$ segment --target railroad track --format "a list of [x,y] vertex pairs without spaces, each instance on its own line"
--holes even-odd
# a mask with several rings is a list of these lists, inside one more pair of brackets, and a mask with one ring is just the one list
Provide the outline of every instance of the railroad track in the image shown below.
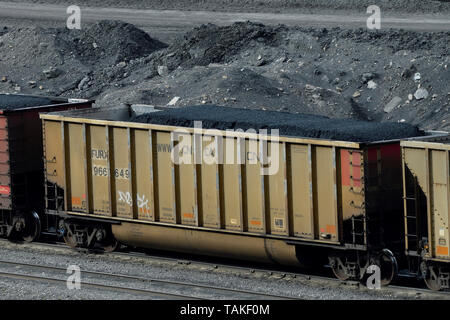
[[[231,263],[206,262],[198,259],[183,259],[151,254],[136,252],[112,252],[110,253],[105,253],[106,255],[117,256],[132,256],[138,258],[146,258],[160,260],[180,264],[185,264],[187,265],[194,264],[215,269],[222,268],[230,270],[237,270],[243,273],[262,273],[282,279],[288,277],[299,279],[332,283],[339,285],[345,285],[351,287],[357,287],[362,290],[369,290],[361,282],[353,280],[342,281],[334,277],[330,277],[323,275],[312,274],[299,272],[286,271],[286,267],[280,267],[274,266],[270,268],[262,268],[236,265]],[[408,286],[396,285],[391,285],[386,287],[382,287],[381,290],[388,291],[394,293],[406,293],[411,296],[420,296],[434,298],[450,299],[450,292],[446,291],[432,291],[426,288],[420,288]]]
[[[258,292],[198,284],[176,281],[156,279],[151,278],[110,273],[105,272],[91,271],[83,269],[81,273],[83,278],[96,278],[97,282],[89,281],[81,281],[81,287],[86,287],[111,291],[142,295],[143,294],[154,298],[171,299],[188,299],[196,300],[209,299],[209,297],[224,299],[236,299],[236,298],[248,300],[255,299],[285,300],[298,299],[291,296],[272,295]],[[16,279],[31,280],[66,284],[67,279],[66,268],[9,261],[4,260],[0,260],[0,277]],[[158,290],[152,289],[137,288],[128,286],[99,283],[99,279],[111,281],[132,282],[143,284],[147,284],[158,288]],[[47,276],[32,274],[28,274],[35,271],[42,272],[42,270],[52,273],[61,273],[64,277]],[[21,271],[21,272],[2,271],[6,266]]]
[[[180,265],[194,265],[211,269],[224,269],[248,274],[261,273],[282,279],[288,277],[305,280],[318,281],[357,288],[361,290],[369,290],[357,281],[342,281],[332,277],[321,275],[303,273],[297,271],[293,272],[283,268],[278,268],[275,266],[268,268],[238,265],[232,262],[227,263],[214,261],[204,261],[209,258],[197,257],[193,257],[188,259],[177,256],[172,257],[160,254],[153,254],[132,251],[128,252],[120,252],[102,253],[103,255],[115,258],[119,257],[126,258],[146,259]],[[196,286],[201,289],[210,289],[223,290],[234,295],[232,298],[236,298],[236,295],[241,294],[259,295],[254,297],[258,299],[298,299],[300,298],[285,296],[278,296],[255,292],[219,287],[214,287],[163,280],[124,275],[116,275],[99,272],[83,270],[83,274],[101,275],[112,276],[117,278],[164,283],[171,283],[175,285],[190,286]],[[410,296],[443,299],[450,299],[450,292],[435,292],[430,290],[408,286],[394,285],[390,285],[381,289],[388,292],[397,293],[405,293]],[[26,244],[30,246],[44,247],[61,250],[74,251],[63,244],[53,243],[37,243]],[[44,268],[53,268],[60,271],[67,269],[55,267],[38,266]],[[0,242],[7,242],[9,241],[0,238]],[[0,261],[0,267],[5,261]],[[5,262],[14,264],[15,262]],[[188,298],[196,298],[191,296]]]
[[[194,299],[193,297],[173,294],[164,293],[155,291],[139,289],[117,286],[113,286],[96,283],[88,282],[81,282],[82,287],[86,287],[111,291],[142,295],[143,294],[148,295],[154,298],[168,299],[172,300],[185,299]],[[63,279],[53,278],[52,277],[38,276],[21,274],[10,272],[0,272],[0,277],[12,279],[23,280],[30,280],[44,282],[52,283],[65,284],[67,280]]]

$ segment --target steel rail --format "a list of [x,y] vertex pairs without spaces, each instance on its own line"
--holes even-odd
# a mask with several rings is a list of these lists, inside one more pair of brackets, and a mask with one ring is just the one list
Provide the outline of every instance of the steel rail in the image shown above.
[[[234,293],[248,295],[248,298],[282,299],[288,300],[295,299],[300,299],[290,296],[276,295],[258,292],[254,291],[244,290],[222,287],[176,281],[169,280],[165,280],[135,276],[105,272],[101,272],[88,270],[81,270],[82,274],[86,275],[103,276],[113,278],[117,278],[129,280],[134,280],[151,283],[156,283],[186,287],[191,288],[198,288],[212,290],[218,292]],[[19,266],[66,272],[66,268],[52,266],[42,265],[0,260],[0,265],[8,265]],[[196,297],[190,296],[167,294],[170,295],[198,299],[202,299]],[[137,289],[129,288],[132,290],[137,290],[136,293],[143,289]],[[164,294],[166,293],[150,291],[149,293],[159,293]],[[4,273],[0,270],[0,277]],[[142,291],[146,293],[147,289]],[[100,284],[93,284],[97,286]],[[104,286],[108,288],[111,286]]]

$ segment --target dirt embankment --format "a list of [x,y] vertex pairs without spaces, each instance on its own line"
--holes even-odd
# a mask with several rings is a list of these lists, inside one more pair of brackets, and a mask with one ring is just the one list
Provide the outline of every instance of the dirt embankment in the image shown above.
[[99,106],[107,107],[125,103],[141,103],[177,106],[210,104],[318,115],[340,118],[401,122],[411,122],[427,129],[450,129],[450,47],[450,32],[427,33],[397,30],[370,31],[363,29],[355,30],[269,26],[247,22],[224,27],[203,25],[183,35],[169,47],[132,25],[119,22],[103,21],[80,31],[35,28],[0,29],[0,92],[17,92],[97,99]]

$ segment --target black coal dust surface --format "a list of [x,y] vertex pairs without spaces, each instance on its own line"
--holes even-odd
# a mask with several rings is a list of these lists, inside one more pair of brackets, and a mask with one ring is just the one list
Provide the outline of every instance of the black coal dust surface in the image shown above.
[[286,112],[265,111],[207,105],[184,107],[145,114],[134,117],[131,121],[173,126],[194,127],[194,121],[202,121],[202,129],[235,130],[240,129],[244,130],[253,129],[257,132],[262,129],[267,129],[269,135],[272,129],[278,129],[280,135],[360,142],[369,142],[420,136],[424,134],[417,127],[404,123],[382,123],[361,121],[350,119],[332,119],[320,116],[301,114],[293,114]]
[[53,104],[53,101],[51,99],[44,97],[35,97],[18,95],[0,94],[0,110],[7,110],[25,108],[49,105]]
[[384,29],[380,30],[270,26],[249,22],[238,22],[228,26],[202,25],[179,37],[177,41],[167,46],[133,25],[115,21],[103,21],[81,30],[31,28],[9,28],[0,37],[0,92],[17,92],[76,98],[95,99],[97,106],[106,108],[123,104],[146,104],[177,107],[206,104],[295,113],[321,115],[333,118],[348,118],[371,121],[412,123],[423,129],[450,130],[450,32],[418,32]]

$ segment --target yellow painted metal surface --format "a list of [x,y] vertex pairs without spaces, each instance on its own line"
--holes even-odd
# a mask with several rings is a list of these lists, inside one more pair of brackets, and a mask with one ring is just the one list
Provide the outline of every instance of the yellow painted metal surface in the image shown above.
[[85,139],[85,126],[82,124],[69,123],[67,127],[67,132],[66,137],[68,138],[66,158],[66,165],[68,165],[68,169],[66,172],[68,175],[67,182],[70,192],[68,200],[69,200],[69,208],[74,211],[83,212],[88,212],[87,181],[87,175]]
[[315,232],[314,229],[314,215],[311,190],[312,190],[312,179],[311,156],[311,147],[307,145],[289,145],[289,157],[290,169],[287,176],[291,177],[289,187],[291,196],[290,199],[290,209],[292,213],[292,231],[294,236],[302,237],[310,239],[314,239]]
[[245,159],[245,179],[244,181],[245,185],[243,188],[245,203],[245,208],[247,215],[247,224],[249,232],[260,233],[266,233],[265,201],[264,186],[264,177],[261,173],[262,166],[260,159],[260,152],[261,150],[260,145],[257,140],[246,140]]
[[431,150],[430,158],[431,158],[430,164],[431,174],[430,180],[432,199],[432,229],[434,249],[434,255],[438,258],[449,258],[449,232],[448,228],[449,222],[449,183],[448,185],[449,175],[448,168],[449,164],[448,151]]
[[43,125],[43,130],[45,145],[45,158],[44,162],[45,166],[47,180],[51,183],[54,183],[60,187],[64,189],[65,183],[64,179],[65,175],[65,170],[63,148],[63,134],[62,127],[63,123],[56,121],[45,121]]
[[283,241],[258,237],[246,237],[242,235],[217,233],[200,230],[187,230],[161,226],[126,223],[119,225],[112,225],[112,231],[117,240],[139,247],[156,248],[162,250],[168,250],[198,254],[202,254],[209,253],[210,255],[224,257],[270,263],[299,266],[299,262],[296,256],[295,246],[287,244]]
[[184,160],[175,166],[176,172],[177,200],[178,206],[177,205],[178,214],[181,218],[181,223],[185,225],[198,225],[199,219],[198,220],[197,197],[197,178],[196,167],[194,160],[193,145],[194,147],[193,137],[189,134],[184,134],[179,137],[184,141],[178,150],[177,150],[180,156]]
[[223,173],[222,174],[222,182],[221,186],[223,190],[221,204],[223,209],[225,225],[225,228],[231,230],[237,230],[244,231],[243,211],[242,202],[241,166],[238,161],[238,160],[241,155],[241,151],[238,146],[237,139],[229,138],[224,138],[224,146],[228,145],[229,147],[224,147],[224,163],[222,166]]
[[136,207],[138,219],[144,220],[155,221],[154,197],[153,184],[153,163],[152,140],[152,133],[148,130],[132,130],[134,144],[134,148],[132,152],[132,162],[134,163],[132,174],[134,178],[133,181],[136,189]]
[[219,177],[219,164],[214,161],[218,151],[217,141],[215,137],[211,137],[211,141],[202,141],[203,151],[203,162],[199,166],[200,179],[197,179],[200,194],[199,211],[201,214],[203,226],[213,228],[220,229],[223,224],[221,220]]
[[113,150],[113,168],[112,173],[114,176],[114,188],[116,192],[115,196],[116,202],[115,204],[116,208],[116,216],[128,218],[133,216],[133,206],[136,200],[133,196],[132,186],[131,161],[131,145],[129,129],[121,128],[112,128]]
[[315,200],[314,207],[316,208],[314,213],[317,221],[315,227],[316,227],[315,232],[319,237],[326,239],[337,240],[338,231],[337,220],[337,192],[335,180],[335,170],[334,149],[331,147],[316,147],[313,153],[313,196]]
[[108,129],[103,126],[90,126],[90,148],[91,146],[90,157],[92,162],[91,166],[92,170],[92,202],[93,206],[92,210],[96,214],[109,216],[112,212],[110,194],[110,179],[109,152]]
[[156,182],[155,189],[158,195],[157,199],[157,204],[159,221],[177,223],[175,199],[175,178],[174,165],[171,159],[171,155],[172,145],[170,133],[162,132],[156,132],[155,147],[154,152],[156,153],[154,158],[155,160],[155,166],[154,175]]
[[[416,181],[417,194],[423,194],[426,200],[424,205],[425,211],[418,214],[426,215],[426,219],[427,227],[428,251],[425,257],[438,260],[450,260],[449,249],[449,211],[450,191],[449,150],[448,145],[423,142],[412,142],[402,143],[404,172],[410,172]],[[413,212],[414,202],[405,200],[405,227],[409,235],[413,230],[408,230],[408,221],[407,214]],[[405,194],[405,198],[412,196]]]
[[[354,181],[362,179],[364,170],[363,162],[354,160],[362,157],[363,151],[358,144],[330,141],[279,137],[279,141],[268,141],[264,149],[262,140],[256,140],[252,134],[239,134],[221,137],[225,132],[218,132],[218,136],[200,134],[199,140],[194,139],[193,132],[188,127],[177,141],[173,139],[175,127],[165,127],[156,125],[109,121],[43,115],[44,126],[50,131],[45,142],[48,157],[56,153],[66,165],[65,173],[61,162],[47,165],[50,171],[53,167],[64,172],[58,177],[60,183],[66,185],[67,211],[97,216],[107,216],[128,221],[152,222],[177,226],[206,228],[212,231],[231,231],[246,235],[264,235],[286,239],[335,243],[341,243],[342,217],[364,214],[363,183]],[[278,162],[276,170],[266,176],[261,171],[269,166],[261,161],[266,151],[271,159]],[[353,180],[344,183],[341,173],[341,162],[345,162]],[[173,149],[192,163],[174,163]],[[202,147],[201,162],[195,163],[195,151]],[[342,152],[350,150],[356,154],[343,160]],[[59,138],[52,139],[50,132],[59,132]],[[180,149],[180,141],[185,140],[187,144]]]
[[[273,160],[278,161],[278,169],[275,174],[267,176],[267,195],[266,199],[268,200],[267,204],[270,220],[270,228],[271,234],[285,235],[289,235],[289,225],[287,203],[287,191],[286,168],[286,160],[285,143],[279,143],[275,144],[271,142],[268,144],[269,156],[274,158]],[[271,152],[277,149],[277,155],[272,154]]]

